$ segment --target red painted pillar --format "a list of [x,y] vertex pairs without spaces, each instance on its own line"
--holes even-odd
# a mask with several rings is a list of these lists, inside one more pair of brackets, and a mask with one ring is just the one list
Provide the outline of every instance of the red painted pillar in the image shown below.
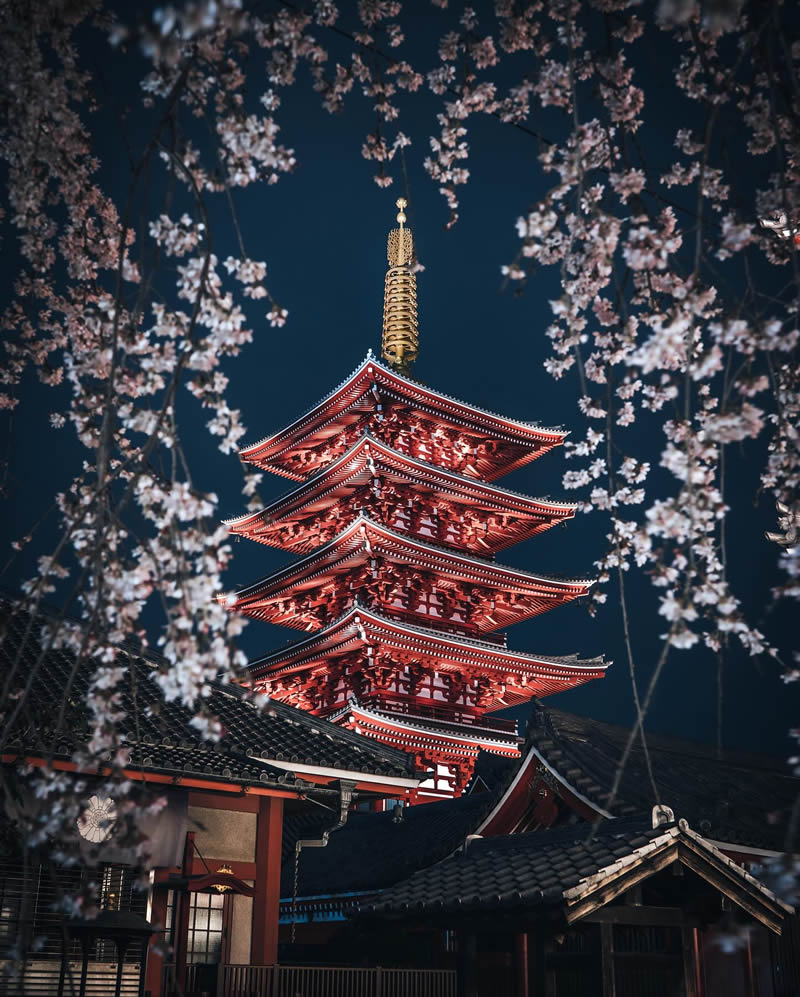
[[753,960],[753,953],[750,935],[748,933],[746,947],[742,953],[745,975],[745,986],[747,997],[759,997],[759,990],[757,977]]
[[705,987],[703,971],[702,954],[700,934],[700,929],[694,927],[692,931],[694,955],[696,997],[705,997]]
[[251,965],[273,965],[277,963],[278,932],[280,892],[281,850],[283,813],[283,799],[275,797],[261,797],[257,821],[256,844],[256,875],[254,888],[251,952]]
[[[190,904],[191,896],[188,885],[174,892],[175,903],[173,909],[173,959],[175,967],[175,981],[180,992],[186,988],[186,973]],[[194,846],[195,832],[187,832],[182,865],[182,877],[187,879],[191,876],[195,851]]]
[[514,959],[516,982],[516,993],[517,997],[529,997],[529,977],[528,954],[528,937],[527,933],[517,933],[514,938]]
[[151,904],[151,922],[161,929],[152,936],[149,945],[145,984],[145,990],[150,992],[154,997],[161,994],[161,985],[164,960],[162,955],[153,951],[153,947],[157,945],[159,949],[163,949],[168,943],[169,939],[165,936],[165,929],[168,889],[156,884],[153,888]]

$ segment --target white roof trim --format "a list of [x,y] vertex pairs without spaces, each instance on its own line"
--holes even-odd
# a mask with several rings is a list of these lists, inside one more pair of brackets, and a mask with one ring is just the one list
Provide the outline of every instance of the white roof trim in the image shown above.
[[350,449],[310,477],[254,512],[247,512],[221,521],[225,524],[231,526],[260,516],[277,506],[283,505],[307,490],[312,490],[360,453],[362,449],[372,446],[390,456],[397,456],[420,469],[423,474],[438,474],[455,479],[455,487],[461,485],[467,490],[471,489],[488,493],[495,493],[510,500],[520,500],[554,508],[575,511],[580,503],[559,500],[548,497],[530,495],[499,486],[479,478],[471,478],[451,469],[422,461],[410,454],[397,450],[366,431]]
[[419,539],[411,535],[398,532],[360,513],[342,531],[321,547],[298,560],[294,560],[273,573],[235,591],[236,601],[246,596],[254,596],[287,576],[296,575],[317,560],[321,561],[339,545],[349,539],[361,529],[370,529],[409,548],[417,548],[428,555],[452,563],[460,562],[490,573],[505,574],[529,583],[535,582],[563,587],[594,586],[597,582],[597,578],[562,578],[529,572],[489,559],[467,554]]
[[[252,670],[265,666],[271,660],[301,654],[307,647],[309,655],[314,642],[322,642],[339,632],[358,623],[350,617],[363,616],[375,627],[395,627],[409,633],[411,639],[430,640],[448,644],[464,652],[515,659],[549,668],[585,672],[609,669],[611,663],[596,659],[579,659],[577,655],[556,657],[513,649],[478,638],[423,626],[385,616],[357,601],[336,620],[324,628],[248,662],[248,668]],[[555,679],[562,679],[561,675],[546,676]]]
[[773,858],[785,855],[782,851],[766,849],[752,846],[738,844],[734,842],[715,840],[717,839],[703,838],[707,843],[724,852],[729,851],[744,855],[752,855],[758,858]]
[[568,788],[571,793],[588,807],[605,818],[610,819],[615,819],[614,815],[603,808],[582,793],[573,786],[554,768],[548,762],[536,747],[531,747],[531,752],[538,758],[541,763],[559,783]]
[[794,913],[794,908],[778,897],[774,893],[737,863],[724,854],[706,838],[691,829],[683,818],[677,824],[638,848],[634,849],[611,864],[600,869],[595,873],[583,879],[573,887],[564,890],[562,895],[567,902],[576,902],[604,882],[631,866],[655,853],[672,846],[682,837],[692,840],[702,849],[710,853],[729,868],[733,874],[745,881],[789,914]]
[[349,384],[354,383],[366,368],[372,365],[415,391],[422,391],[445,403],[455,404],[480,416],[505,423],[523,433],[537,432],[551,436],[565,438],[569,433],[559,427],[548,427],[541,424],[514,419],[474,405],[451,396],[406,377],[391,369],[374,356],[370,350],[364,360],[357,366],[353,372],[304,413],[288,425],[256,442],[240,448],[237,454],[242,455],[290,433],[294,429],[312,417],[325,403]]
[[[350,712],[355,714],[359,713],[368,721],[388,723],[407,731],[412,734],[445,739],[449,742],[469,744],[473,744],[477,742],[511,748],[517,748],[520,739],[509,731],[505,736],[503,732],[476,726],[476,736],[470,736],[470,726],[441,720],[442,724],[449,724],[448,728],[437,729],[432,726],[423,726],[437,721],[412,714],[381,712],[375,711],[356,703],[350,703],[349,708]],[[414,724],[414,720],[419,721],[419,726]],[[451,731],[449,727],[459,728]]]
[[281,761],[271,758],[262,758],[255,756],[250,756],[250,761],[256,762],[299,774],[314,774],[326,777],[354,780],[358,782],[376,782],[381,784],[413,789],[417,787],[421,780],[380,774],[372,772],[363,772],[354,770],[331,768],[331,767]]
[[514,778],[500,799],[476,829],[474,833],[481,834],[488,825],[505,804],[523,777],[527,772],[533,753],[529,752],[522,760],[520,765]]

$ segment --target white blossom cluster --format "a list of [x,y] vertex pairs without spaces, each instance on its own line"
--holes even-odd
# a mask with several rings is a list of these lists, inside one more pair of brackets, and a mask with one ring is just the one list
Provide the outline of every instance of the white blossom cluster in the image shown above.
[[[307,81],[331,114],[360,98],[374,123],[360,145],[378,186],[387,187],[399,176],[418,121],[405,107],[437,100],[435,132],[420,143],[426,171],[445,199],[450,226],[459,219],[458,189],[469,181],[470,129],[477,114],[532,136],[548,189],[515,223],[521,248],[502,273],[520,287],[541,267],[558,267],[562,288],[545,333],[547,371],[556,379],[575,379],[582,430],[569,445],[564,487],[578,491],[582,509],[606,516],[608,547],[598,565],[603,582],[643,570],[657,589],[665,647],[722,650],[733,636],[753,655],[777,650],[746,617],[727,576],[725,448],[766,440],[762,487],[787,503],[800,496],[800,384],[797,247],[758,229],[757,218],[779,212],[797,217],[800,188],[800,44],[783,46],[773,63],[765,61],[772,8],[662,0],[656,12],[625,0],[497,0],[483,21],[471,7],[434,0],[444,30],[431,66],[407,60],[410,7],[394,0],[248,6],[237,0],[190,0],[160,6],[148,22],[123,24],[101,19],[116,57],[147,60],[140,96],[152,133],[132,154],[129,199],[115,204],[101,186],[89,127],[96,82],[82,65],[74,34],[97,13],[90,0],[11,0],[0,46],[4,75],[0,150],[8,176],[8,215],[23,261],[5,317],[4,361],[0,366],[0,408],[14,410],[27,377],[69,392],[69,402],[50,414],[52,430],[73,430],[86,452],[83,465],[55,498],[61,537],[26,588],[30,608],[55,589],[80,621],[49,628],[44,644],[67,647],[95,669],[88,706],[92,725],[80,763],[103,759],[123,823],[135,824],[137,804],[126,779],[119,686],[126,664],[119,647],[127,639],[147,641],[141,614],[158,602],[164,614],[157,641],[165,664],[156,677],[166,698],[192,707],[195,726],[211,739],[222,732],[203,701],[212,678],[235,675],[245,662],[234,644],[243,622],[216,599],[231,552],[214,496],[197,489],[181,441],[178,413],[191,404],[222,453],[234,453],[245,431],[230,395],[226,364],[253,340],[245,308],[257,308],[274,329],[290,317],[269,289],[267,263],[248,254],[236,218],[236,197],[243,186],[275,183],[302,164],[281,138],[282,93]],[[29,830],[35,844],[74,824],[82,789],[62,774],[42,768],[29,778],[51,805],[45,821]],[[635,66],[662,42],[678,53],[667,93],[650,94]],[[685,120],[666,141],[672,151],[648,161],[650,147],[664,147],[663,101],[687,108]],[[212,205],[229,210],[237,252],[222,251],[211,230]],[[800,559],[789,551],[777,597],[799,597]],[[247,472],[242,492],[257,509],[260,474]],[[169,195],[155,205],[146,200],[150,174]],[[660,439],[659,459],[639,451],[636,439]],[[778,276],[768,290],[753,276],[766,266]],[[742,190],[740,174],[764,176],[759,189]],[[764,166],[762,171],[737,170],[737,155]],[[14,542],[17,550],[36,541],[33,531]],[[19,708],[20,698],[0,706],[5,717]],[[601,584],[593,599],[602,604],[610,590]]]
[[[135,831],[142,814],[164,804],[158,794],[143,793],[125,774],[130,758],[125,736],[137,719],[126,716],[119,687],[128,677],[127,641],[149,646],[142,613],[155,602],[162,608],[162,626],[152,637],[160,654],[153,673],[165,699],[190,707],[193,726],[212,741],[223,732],[205,703],[211,680],[236,677],[247,662],[235,644],[244,622],[217,599],[231,552],[227,529],[219,524],[218,496],[197,489],[182,444],[176,412],[189,402],[205,414],[205,428],[222,453],[235,452],[244,431],[238,409],[230,404],[228,377],[221,368],[253,340],[240,297],[266,302],[269,322],[282,325],[288,314],[269,293],[266,264],[242,252],[221,264],[211,249],[207,199],[257,181],[274,182],[294,165],[292,154],[277,143],[276,96],[266,88],[262,114],[242,115],[237,95],[245,80],[229,48],[249,25],[235,3],[200,3],[157,11],[152,24],[140,30],[115,29],[111,41],[117,45],[138,43],[154,67],[142,83],[144,106],[152,109],[152,136],[133,165],[128,204],[119,209],[101,189],[86,116],[94,101],[91,77],[80,69],[72,31],[94,12],[94,3],[43,3],[17,10],[0,44],[6,76],[2,153],[8,173],[9,220],[18,234],[22,265],[15,284],[15,298],[6,310],[0,408],[20,406],[25,379],[33,372],[44,384],[68,388],[68,400],[49,416],[54,431],[72,427],[86,454],[77,474],[55,497],[60,534],[56,547],[40,555],[37,574],[25,584],[26,608],[36,613],[43,599],[55,591],[75,621],[56,618],[41,631],[42,661],[50,649],[67,649],[93,676],[82,709],[89,724],[73,751],[79,769],[109,773],[104,791],[117,802],[118,839],[146,853],[147,844]],[[75,859],[75,821],[83,806],[87,784],[54,769],[35,767],[27,775],[35,794],[48,801],[28,826],[28,845],[36,850],[56,840],[64,843],[63,861]],[[5,737],[21,712],[28,678],[18,660],[6,678],[0,737]],[[148,169],[169,195],[142,230],[137,208]],[[186,120],[199,115],[213,121],[212,150],[180,137]],[[70,688],[55,709],[56,737],[70,738]],[[73,911],[92,906],[92,892],[72,899]],[[33,532],[14,543],[18,550],[35,540]],[[248,477],[244,492],[253,499],[256,479]],[[287,39],[283,31],[269,46],[279,49]],[[41,746],[45,757],[57,748],[56,742]]]
[[[759,235],[756,217],[796,204],[800,139],[794,106],[776,97],[785,80],[798,79],[800,46],[794,45],[778,71],[769,73],[756,48],[762,25],[754,8],[707,12],[698,4],[662,4],[656,24],[644,25],[641,10],[622,1],[598,4],[558,3],[540,12],[529,46],[541,57],[529,100],[566,110],[571,130],[569,141],[544,146],[539,161],[555,176],[554,187],[516,223],[522,245],[517,259],[503,268],[507,280],[525,282],[538,264],[560,267],[563,297],[551,303],[554,320],[546,331],[552,350],[544,365],[555,379],[575,372],[580,388],[579,409],[588,421],[584,437],[567,445],[567,455],[582,462],[563,476],[565,488],[586,490],[581,507],[609,515],[608,552],[598,563],[602,582],[622,578],[633,567],[645,570],[661,593],[660,610],[668,625],[663,637],[674,648],[690,648],[702,641],[718,653],[731,634],[752,654],[778,652],[746,618],[727,577],[724,529],[728,509],[724,494],[724,448],[767,436],[770,450],[761,485],[786,502],[798,495],[800,452],[798,447],[797,260],[795,247]],[[705,121],[705,130],[680,127],[674,136],[675,159],[667,168],[646,158],[651,133],[662,132],[663,94],[654,95],[652,121],[648,120],[645,94],[632,69],[646,31],[657,43],[659,33],[680,52],[671,99],[684,102],[688,115]],[[732,193],[734,163],[720,155],[720,140],[731,120],[740,123],[741,155],[773,156],[774,169],[766,189]],[[635,449],[645,427],[664,433],[660,463],[674,481],[670,496],[664,496],[663,477],[655,484]],[[764,259],[785,270],[783,293],[771,298],[756,285],[752,268],[764,266]],[[590,24],[594,5],[606,11],[616,26],[601,59]],[[739,61],[725,55],[733,43],[739,48]],[[797,596],[796,584],[789,583],[780,594]],[[593,598],[601,603],[608,597],[601,586]],[[741,208],[743,192],[749,198],[750,212]],[[636,429],[627,445],[627,427]]]

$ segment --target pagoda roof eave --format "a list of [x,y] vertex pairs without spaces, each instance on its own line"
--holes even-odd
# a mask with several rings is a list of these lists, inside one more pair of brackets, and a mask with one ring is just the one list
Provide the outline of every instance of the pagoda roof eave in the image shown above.
[[555,513],[564,512],[565,516],[572,515],[578,507],[578,503],[531,496],[450,471],[437,465],[429,464],[389,446],[367,432],[346,452],[319,472],[256,512],[250,512],[222,521],[233,532],[240,532],[242,528],[259,521],[268,514],[274,515],[285,506],[303,507],[303,495],[311,495],[322,484],[332,487],[338,480],[348,477],[355,472],[347,470],[347,465],[358,457],[374,451],[386,460],[405,465],[427,483],[434,482],[443,490],[486,495],[489,500],[495,499],[500,504],[523,504],[541,512],[551,510]]
[[366,721],[383,730],[390,729],[407,732],[413,737],[441,739],[443,746],[469,746],[516,757],[521,756],[520,745],[524,740],[515,734],[505,734],[494,729],[453,722],[433,720],[412,714],[373,710],[354,701],[336,713],[336,718],[345,717],[349,714],[356,720]]
[[370,532],[374,538],[382,538],[405,549],[410,559],[412,553],[453,564],[453,574],[457,574],[456,565],[464,565],[463,570],[475,569],[493,575],[504,576],[512,583],[529,584],[538,583],[564,589],[574,588],[587,590],[575,594],[574,598],[588,593],[588,589],[596,583],[596,579],[582,578],[565,578],[531,573],[471,554],[463,554],[453,549],[423,541],[413,536],[397,532],[363,515],[358,515],[352,523],[319,549],[279,570],[228,595],[220,594],[217,600],[233,606],[244,598],[256,596],[261,592],[282,583],[287,584],[292,577],[301,574],[313,565],[318,564],[317,571],[312,571],[311,575],[317,574],[327,564],[332,564],[346,556],[345,546],[360,532],[364,532],[365,540]]
[[319,418],[346,399],[366,373],[379,373],[383,380],[408,394],[423,395],[456,418],[469,419],[477,428],[494,430],[503,434],[517,435],[522,440],[544,442],[559,446],[569,434],[561,427],[546,427],[536,423],[514,420],[459,400],[402,375],[384,364],[374,356],[370,350],[365,358],[347,378],[311,408],[287,426],[280,430],[240,449],[238,453],[243,461],[252,461],[265,452],[280,448],[281,441],[294,438],[314,424]]
[[[324,629],[250,662],[247,667],[255,679],[297,668],[307,667],[309,656],[313,655],[315,647],[325,646],[339,635],[346,637],[347,631],[363,625],[375,629],[389,629],[401,637],[408,634],[409,643],[424,642],[462,654],[469,652],[485,658],[489,667],[502,667],[505,671],[517,663],[521,672],[536,667],[554,672],[563,672],[563,677],[553,674],[553,678],[579,678],[583,682],[603,674],[612,663],[599,658],[579,660],[576,655],[550,656],[511,650],[490,642],[441,631],[394,619],[357,603]],[[281,661],[288,661],[285,668],[280,667]],[[297,659],[296,664],[286,659]]]

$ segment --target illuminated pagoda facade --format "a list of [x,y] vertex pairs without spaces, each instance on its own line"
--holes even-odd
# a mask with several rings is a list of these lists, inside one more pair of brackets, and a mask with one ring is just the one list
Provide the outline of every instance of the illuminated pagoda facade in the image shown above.
[[495,485],[493,481],[562,444],[566,432],[506,418],[455,400],[411,379],[409,372],[418,350],[414,248],[400,198],[399,227],[389,235],[381,361],[369,354],[352,375],[307,413],[281,431],[239,452],[243,461],[298,482],[295,488],[259,511],[227,522],[232,533],[300,556],[294,563],[227,597],[232,610],[306,632],[301,640],[250,663],[253,684],[275,698],[410,752],[430,775],[418,794],[418,801],[459,795],[467,785],[480,749],[514,758],[520,754],[516,723],[490,714],[601,677],[607,667],[600,658],[581,662],[576,656],[552,657],[510,650],[501,629],[588,594],[591,580],[558,578],[521,571],[495,561],[496,553],[574,516],[574,504],[530,497]]

